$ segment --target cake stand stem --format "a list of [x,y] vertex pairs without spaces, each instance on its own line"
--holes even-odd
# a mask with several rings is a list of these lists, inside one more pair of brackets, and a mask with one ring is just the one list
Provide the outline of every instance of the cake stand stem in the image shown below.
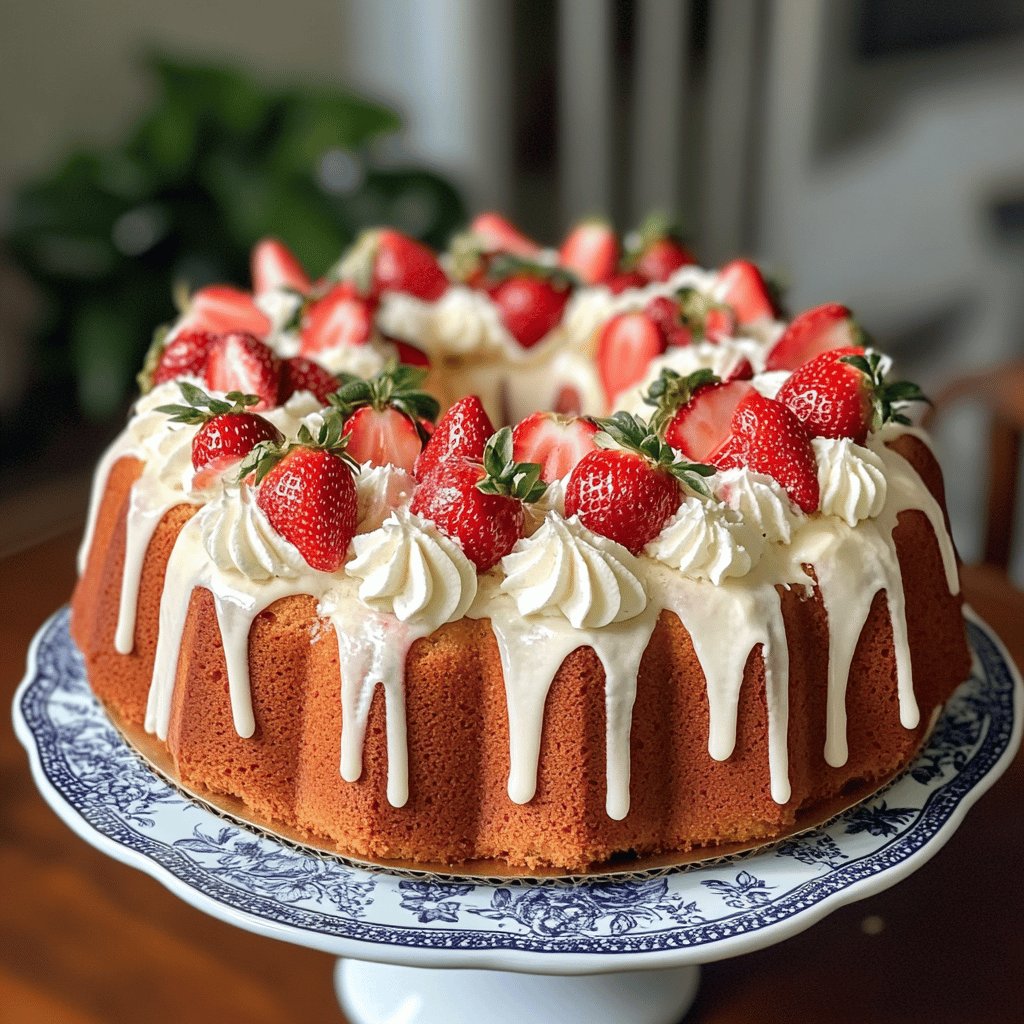
[[478,970],[414,968],[345,959],[336,962],[335,985],[341,1006],[352,1024],[518,1024],[570,1024],[577,1021],[592,1024],[677,1024],[693,1003],[699,985],[699,966],[590,975],[561,976]]

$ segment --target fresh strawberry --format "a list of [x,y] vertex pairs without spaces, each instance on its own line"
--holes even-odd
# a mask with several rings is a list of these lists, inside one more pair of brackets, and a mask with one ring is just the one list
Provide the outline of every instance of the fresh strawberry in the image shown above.
[[738,325],[747,325],[775,317],[775,307],[767,285],[758,267],[749,261],[735,260],[721,268],[712,295],[716,301],[732,308]]
[[428,436],[420,422],[436,420],[439,409],[437,400],[419,388],[427,371],[409,366],[391,364],[374,377],[366,380],[349,375],[340,388],[328,400],[338,409],[344,419],[344,432],[348,439],[348,454],[361,463],[368,462],[379,466],[391,464],[411,472]]
[[566,383],[561,385],[556,393],[552,402],[552,411],[558,414],[566,416],[577,416],[581,414],[583,407],[582,396],[578,388],[574,385]]
[[280,401],[283,403],[297,391],[311,391],[322,404],[326,404],[330,395],[339,388],[339,379],[313,360],[300,356],[295,356],[281,361]]
[[222,400],[214,398],[188,382],[181,381],[179,387],[185,404],[160,406],[157,411],[166,413],[173,422],[200,425],[192,441],[192,464],[195,471],[194,485],[201,488],[207,486],[227,470],[239,463],[262,441],[281,443],[285,439],[280,431],[266,419],[247,410],[259,402],[259,396],[231,392]]
[[521,232],[505,218],[495,212],[484,212],[476,216],[469,226],[469,233],[477,238],[482,248],[489,252],[502,252],[531,259],[536,258],[542,251],[540,246]]
[[423,350],[409,343],[398,339],[388,338],[387,340],[395,346],[399,363],[406,365],[429,368],[431,364],[428,356]]
[[373,334],[374,304],[356,293],[354,286],[346,282],[335,286],[310,306],[303,318],[300,333],[300,350],[303,355],[311,355],[341,346],[346,347],[363,345],[369,342]]
[[641,288],[647,283],[647,279],[638,273],[631,271],[615,273],[605,284],[613,294],[619,294],[629,289],[636,289]]
[[346,452],[340,414],[332,410],[326,416],[315,438],[305,425],[300,427],[296,442],[280,444],[265,442],[258,445],[241,464],[240,477],[250,478],[257,487],[256,502],[276,531],[296,547],[310,567],[325,572],[334,572],[341,566],[357,525],[357,494],[353,476],[355,465]]
[[482,459],[486,442],[494,433],[494,427],[478,397],[471,394],[454,403],[441,418],[415,465],[415,478],[421,481],[438,466],[458,457]]
[[192,295],[187,309],[179,327],[183,329],[200,330],[217,333],[237,331],[249,333],[262,338],[271,330],[271,321],[258,307],[249,293],[227,286],[216,285],[199,289]]
[[577,515],[587,528],[617,542],[636,554],[661,531],[680,506],[684,495],[681,484],[705,496],[709,491],[701,478],[714,472],[712,467],[677,461],[675,451],[663,442],[644,421],[622,411],[610,418],[596,421],[602,432],[597,435],[598,448],[584,456],[574,468],[567,483],[565,499],[565,516]]
[[597,340],[596,361],[599,375],[608,401],[613,402],[617,396],[642,380],[651,361],[666,350],[666,339],[653,320],[643,312],[620,314],[610,319],[601,330]]
[[203,377],[210,351],[219,336],[207,331],[197,330],[180,330],[167,343],[157,342],[147,356],[142,376],[150,377],[149,382],[139,379],[145,390],[156,385],[185,376]]
[[389,227],[365,231],[341,261],[338,273],[342,280],[352,283],[361,295],[375,300],[384,291],[405,293],[427,301],[435,301],[448,289],[449,281],[435,255],[427,246]]
[[696,260],[693,254],[681,242],[678,230],[659,214],[648,218],[638,230],[628,256],[628,266],[646,281],[666,281],[681,267],[694,264]]
[[777,397],[804,425],[811,435],[833,438],[848,437],[861,445],[870,430],[878,429],[885,421],[910,422],[898,409],[909,402],[928,401],[915,384],[908,382],[889,382],[885,379],[880,356],[857,347],[847,347],[825,352],[796,369],[780,388]]
[[236,391],[258,396],[257,410],[276,406],[279,400],[280,386],[280,363],[270,348],[251,334],[240,332],[232,332],[220,336],[210,350],[205,372],[205,383],[213,389],[224,392]]
[[311,289],[311,282],[301,265],[289,249],[281,242],[272,238],[266,238],[258,242],[251,253],[251,271],[254,293],[258,295],[277,289],[289,289],[306,296]]
[[694,339],[693,331],[683,318],[680,303],[676,300],[667,296],[657,296],[649,301],[643,310],[644,314],[656,324],[668,347],[684,347],[690,345]]
[[615,275],[620,257],[619,240],[614,230],[605,220],[594,219],[581,222],[570,232],[559,250],[559,263],[572,272],[585,284],[594,285],[605,283]]
[[536,501],[545,491],[546,485],[540,481],[540,465],[514,462],[512,431],[506,427],[494,435],[486,444],[481,462],[463,457],[451,459],[438,466],[416,488],[410,508],[413,513],[433,521],[441,531],[456,539],[480,572],[486,571],[512,550],[517,540],[523,535],[524,515],[523,503]]
[[565,417],[552,412],[535,412],[517,424],[513,431],[514,459],[518,462],[538,463],[541,467],[541,478],[546,481],[560,479],[572,470],[587,453],[597,449],[593,439],[599,429],[591,420],[575,417]]
[[514,272],[489,289],[491,298],[505,327],[523,348],[531,348],[548,334],[561,320],[564,309],[569,297],[569,290],[557,275],[531,272]]
[[766,370],[794,370],[822,353],[841,348],[857,347],[862,352],[867,340],[865,334],[853,318],[850,310],[844,305],[830,303],[804,311],[791,321],[766,357]]
[[718,450],[709,456],[709,460],[720,469],[747,468],[773,477],[788,493],[791,499],[804,511],[810,513],[818,508],[820,498],[816,461],[809,434],[793,413],[780,402],[767,398],[752,390],[736,407],[732,419],[730,435]]
[[645,396],[644,401],[656,408],[649,424],[669,445],[697,462],[704,462],[724,443],[731,433],[732,416],[737,406],[752,390],[752,385],[744,381],[722,382],[710,369],[700,369],[684,377],[665,367]]

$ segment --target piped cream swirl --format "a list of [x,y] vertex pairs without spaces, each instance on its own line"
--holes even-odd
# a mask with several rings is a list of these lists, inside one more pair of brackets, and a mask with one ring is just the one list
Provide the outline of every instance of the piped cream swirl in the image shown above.
[[640,562],[623,546],[589,531],[576,516],[566,520],[554,512],[549,512],[540,528],[529,538],[521,539],[501,563],[505,574],[500,589],[512,597],[521,615],[562,615],[574,628],[598,628],[633,618],[645,610],[648,600]]
[[720,472],[711,483],[715,496],[738,514],[744,523],[758,530],[769,543],[790,543],[794,529],[800,524],[803,517],[790,501],[785,491],[773,478],[742,467]]
[[660,534],[644,548],[646,554],[693,580],[709,580],[716,585],[726,578],[744,576],[757,562],[763,553],[764,538],[756,528],[742,521],[738,515],[725,505],[706,503],[695,497],[688,497]]
[[296,547],[279,534],[256,503],[252,489],[244,485],[224,487],[219,497],[202,508],[198,514],[203,546],[213,563],[223,572],[237,572],[254,582],[278,578],[291,579],[309,573],[309,567]]
[[877,517],[884,509],[887,493],[887,483],[883,461],[876,453],[848,439],[813,438],[812,442],[817,463],[820,494],[820,511],[824,514],[838,517],[852,527],[862,520]]
[[377,530],[394,510],[408,505],[415,483],[413,477],[405,470],[391,464],[376,466],[368,462],[362,464],[356,479],[358,514],[358,533],[362,534]]
[[412,621],[432,631],[444,623],[462,618],[477,594],[477,577],[474,567],[457,543],[439,531],[436,526],[403,508],[394,511],[377,530],[354,537],[355,557],[346,567],[347,574],[359,580],[358,596],[369,608],[394,614],[400,621]]

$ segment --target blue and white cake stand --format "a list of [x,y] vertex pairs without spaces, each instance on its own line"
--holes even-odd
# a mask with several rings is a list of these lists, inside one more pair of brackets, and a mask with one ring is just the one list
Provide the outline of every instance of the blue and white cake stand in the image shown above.
[[700,964],[755,950],[795,935],[839,907],[874,894],[898,882],[925,863],[951,836],[970,807],[1008,766],[1020,741],[1023,692],[1019,673],[988,626],[968,613],[968,631],[975,656],[973,673],[946,707],[924,749],[903,777],[827,824],[763,850],[652,877],[574,884],[444,882],[362,869],[250,830],[185,797],[145,764],[111,724],[89,689],[64,609],[49,620],[34,639],[26,677],[14,698],[14,722],[42,794],[67,825],[99,850],[148,873],[194,907],[240,928],[336,955],[339,998],[351,1021],[400,1024],[573,1021],[662,1024],[680,1019],[695,995]]

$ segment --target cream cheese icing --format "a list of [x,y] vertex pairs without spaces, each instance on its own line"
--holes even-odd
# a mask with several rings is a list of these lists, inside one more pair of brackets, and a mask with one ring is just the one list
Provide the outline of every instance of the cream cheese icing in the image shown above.
[[786,492],[772,477],[741,467],[720,472],[708,480],[709,486],[718,499],[739,515],[743,523],[757,530],[768,543],[789,543],[795,530],[804,518],[802,512],[790,501]]
[[368,462],[362,464],[355,478],[357,493],[358,520],[357,533],[362,534],[377,530],[395,509],[403,508],[409,504],[415,484],[414,478],[405,470],[389,463],[383,466],[376,466]]
[[848,438],[834,439],[817,437],[811,440],[817,463],[820,494],[820,510],[823,514],[840,518],[851,527],[861,520],[877,517],[885,505],[887,482],[884,464],[881,457],[869,449],[857,444]]

